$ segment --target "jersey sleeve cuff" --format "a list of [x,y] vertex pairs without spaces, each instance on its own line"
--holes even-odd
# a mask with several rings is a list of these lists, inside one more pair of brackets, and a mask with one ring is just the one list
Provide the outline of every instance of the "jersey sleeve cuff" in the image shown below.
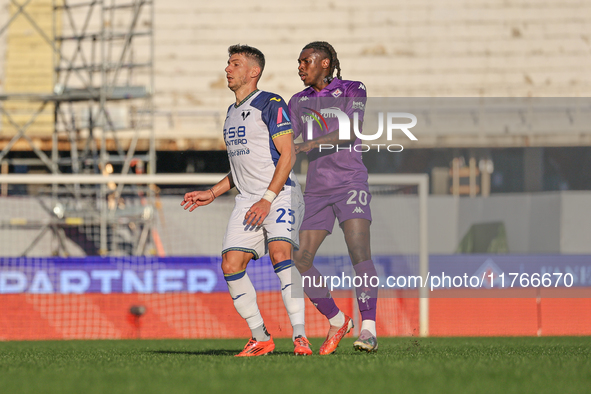
[[291,129],[287,129],[289,130],[281,131],[277,133],[272,136],[272,139],[276,139],[274,138],[287,134],[293,134],[293,130]]

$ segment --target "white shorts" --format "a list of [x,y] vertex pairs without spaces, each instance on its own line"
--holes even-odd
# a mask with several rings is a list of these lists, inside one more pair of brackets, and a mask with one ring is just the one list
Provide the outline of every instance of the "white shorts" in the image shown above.
[[304,204],[300,186],[296,184],[296,186],[285,186],[272,203],[270,212],[260,227],[246,226],[245,215],[252,205],[260,200],[260,197],[254,198],[246,197],[240,194],[236,196],[235,203],[223,241],[222,254],[232,250],[237,250],[253,254],[255,261],[268,252],[268,243],[275,241],[285,241],[291,243],[295,249],[299,249],[299,231],[304,215]]

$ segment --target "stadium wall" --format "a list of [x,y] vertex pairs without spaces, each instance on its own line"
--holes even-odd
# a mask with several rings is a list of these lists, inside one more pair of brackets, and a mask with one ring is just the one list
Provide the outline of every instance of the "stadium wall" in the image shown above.
[[[246,338],[251,332],[236,312],[227,294],[217,293],[208,295],[179,293],[172,295],[151,294],[79,295],[0,295],[0,340],[113,339],[183,338],[187,339],[206,338]],[[532,294],[527,298],[522,295],[511,297],[500,294],[503,298],[470,298],[469,293],[459,299],[457,294],[452,298],[435,298],[430,300],[430,336],[538,336],[591,335],[591,319],[588,312],[591,308],[591,298],[550,298],[538,299]],[[405,330],[398,330],[379,320],[377,328],[380,336],[418,336],[418,298],[400,298],[385,300],[417,318],[406,323]],[[311,337],[325,337],[328,326],[308,299],[306,305],[307,334]],[[276,337],[287,337],[292,336],[288,317],[262,311],[262,314],[271,333]],[[282,303],[280,293],[258,292],[259,300],[278,305]],[[337,298],[335,303],[348,315],[354,314],[351,299]],[[143,304],[147,309],[146,314],[138,321],[129,312],[129,307]],[[383,302],[378,304],[378,315],[385,316],[382,310]],[[212,313],[211,305],[217,305]]]
[[[587,208],[591,202],[591,192],[564,191],[541,193],[500,194],[487,197],[464,198],[430,195],[428,201],[429,233],[429,254],[453,254],[461,241],[472,225],[481,223],[502,222],[506,228],[509,253],[534,254],[538,253],[573,254],[591,254],[591,245],[588,241],[591,230],[591,211]],[[414,246],[406,242],[409,234],[418,234],[417,220],[410,220],[406,217],[401,218],[391,212],[398,204],[397,197],[384,197],[374,196],[371,203],[372,213],[387,220],[374,220],[372,227],[372,251],[376,254],[413,252]],[[208,233],[207,237],[195,237],[197,249],[207,254],[216,254],[226,229],[222,207],[193,212],[194,217],[190,217],[175,207],[176,201],[162,203],[170,223],[184,223],[192,229],[192,234]],[[338,235],[340,231],[335,224],[334,236],[329,236],[318,251],[320,255],[340,255],[346,248],[343,238]],[[184,240],[170,232],[166,240],[175,252],[181,254],[188,252]],[[410,219],[419,212],[415,202],[405,202],[403,206],[408,207]],[[220,239],[218,243],[208,241],[209,237]],[[203,223],[208,223],[207,231],[202,227]],[[234,203],[230,198],[227,204]]]
[[[499,194],[488,197],[462,198],[434,195],[430,196],[428,202],[429,228],[429,254],[453,254],[472,225],[493,222],[504,223],[509,253],[540,254],[591,254],[589,239],[591,232],[591,192],[563,191],[528,194]],[[181,195],[160,197],[157,215],[157,227],[167,256],[213,256],[219,254],[228,218],[234,202],[230,196],[219,198],[216,203],[189,213],[180,208]],[[372,249],[374,254],[417,253],[418,216],[418,203],[415,198],[407,198],[403,196],[374,196],[371,203],[372,211],[377,218],[372,225]],[[40,231],[31,223],[39,223],[50,219],[50,213],[42,207],[43,200],[24,196],[3,197],[0,207],[0,217],[3,221],[0,231],[0,244],[3,256],[19,256]],[[334,235],[327,237],[320,250],[319,255],[341,255],[346,246],[335,224]],[[28,256],[46,256],[51,254],[53,240],[49,234],[40,240]],[[68,238],[67,247],[72,256],[83,256],[83,251]]]
[[[187,0],[155,1],[155,105],[158,112],[157,136],[168,139],[174,133],[177,149],[192,145],[194,138],[219,138],[219,128],[205,111],[224,112],[233,97],[224,80],[227,47],[238,42],[258,46],[267,56],[267,66],[261,82],[261,89],[273,91],[287,98],[303,88],[296,74],[296,59],[303,45],[314,40],[325,40],[333,43],[340,57],[344,78],[364,81],[371,97],[561,97],[588,97],[591,92],[591,75],[587,72],[591,63],[591,36],[588,31],[588,16],[591,12],[591,3],[578,0],[521,0],[506,2],[483,0],[400,1],[374,0],[360,2],[355,0],[282,2],[263,0],[254,0],[247,3],[234,0],[222,3],[206,3]],[[0,92],[4,84],[7,34],[0,34]],[[0,27],[9,17],[9,0],[0,0]],[[137,46],[138,53],[148,49]]]
[[[226,47],[239,42],[259,47],[267,56],[267,66],[259,86],[288,98],[303,87],[297,75],[296,59],[303,46],[310,41],[324,40],[332,43],[338,52],[343,78],[364,81],[370,97],[585,97],[591,94],[591,76],[587,71],[591,65],[591,39],[587,26],[591,3],[577,0],[556,0],[499,2],[486,0],[401,1],[373,0],[361,2],[355,0],[286,2],[258,0],[246,3],[237,1],[205,4],[184,0],[174,0],[167,2],[157,2],[155,26],[156,88],[155,105],[159,110],[175,114],[184,111],[218,110],[222,115],[233,97],[226,87],[223,69],[227,60]],[[219,138],[219,130],[207,123],[209,118],[195,114],[193,122],[186,117],[175,124],[175,136]],[[161,118],[156,129],[163,134],[168,127],[167,119]],[[192,143],[187,140],[178,146]]]

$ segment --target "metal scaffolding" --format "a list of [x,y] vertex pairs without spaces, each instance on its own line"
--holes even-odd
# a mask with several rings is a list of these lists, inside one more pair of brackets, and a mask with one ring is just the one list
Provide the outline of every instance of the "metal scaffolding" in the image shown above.
[[[53,16],[52,37],[45,32],[26,9],[33,0],[26,0],[21,4],[11,0],[16,10],[4,26],[0,26],[1,36],[17,18],[25,18],[51,49],[53,56],[53,92],[43,94],[27,92],[0,93],[0,113],[16,132],[0,153],[0,162],[16,165],[41,165],[51,174],[154,174],[156,165],[152,94],[154,83],[153,62],[154,37],[153,30],[154,8],[152,0],[95,0],[73,3],[67,0],[52,0]],[[47,209],[52,215],[51,221],[40,226],[38,235],[23,254],[27,254],[44,234],[50,232],[58,239],[56,254],[67,255],[66,238],[72,239],[87,255],[138,254],[150,253],[151,236],[154,228],[155,187],[147,185],[104,184],[90,185],[77,183],[67,184],[53,183],[48,173],[48,187],[43,189],[51,199]],[[29,128],[47,107],[53,110],[53,130],[45,150],[28,134]],[[25,101],[36,105],[25,124],[15,121],[15,115],[3,104],[9,101]],[[24,140],[37,157],[33,160],[12,158],[8,155],[17,143]],[[148,151],[136,152],[139,140],[148,141]]]

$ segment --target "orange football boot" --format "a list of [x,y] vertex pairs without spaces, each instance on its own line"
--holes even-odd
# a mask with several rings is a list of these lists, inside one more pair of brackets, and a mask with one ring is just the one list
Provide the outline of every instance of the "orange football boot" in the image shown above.
[[310,344],[307,338],[300,336],[299,336],[295,338],[294,343],[294,354],[297,355],[311,355],[312,351],[310,347]]
[[326,339],[320,348],[319,353],[321,355],[326,355],[331,354],[335,351],[343,337],[354,327],[353,323],[351,318],[345,315],[345,320],[344,324],[340,328],[332,326],[330,328]]
[[250,339],[244,348],[239,354],[235,355],[235,357],[248,357],[265,355],[273,352],[275,345],[273,341],[272,337],[267,341],[257,341],[253,338]]

